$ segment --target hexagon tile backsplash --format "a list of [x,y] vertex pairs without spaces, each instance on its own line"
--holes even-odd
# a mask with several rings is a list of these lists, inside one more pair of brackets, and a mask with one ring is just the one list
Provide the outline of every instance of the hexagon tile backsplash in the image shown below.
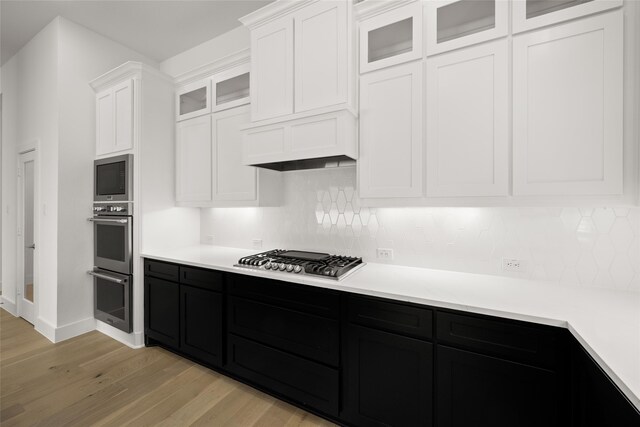
[[[261,239],[263,251],[274,248],[300,249],[361,256],[367,261],[376,262],[376,248],[391,248],[394,253],[393,264],[476,273],[528,278],[578,286],[624,289],[640,292],[640,208],[519,208],[507,207],[457,208],[368,208],[362,206],[356,190],[355,170],[351,168],[286,172],[284,179],[284,205],[276,208],[235,208],[201,209],[201,241],[223,246],[246,248],[251,252],[259,252],[251,246],[253,239]],[[502,271],[502,258],[512,258],[524,261],[524,271],[517,273]]]

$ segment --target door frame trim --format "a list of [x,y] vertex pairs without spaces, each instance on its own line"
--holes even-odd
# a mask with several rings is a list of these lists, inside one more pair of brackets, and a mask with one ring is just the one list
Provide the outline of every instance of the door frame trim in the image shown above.
[[[17,259],[16,266],[16,288],[15,292],[16,308],[17,315],[35,325],[39,312],[38,302],[39,262],[39,251],[35,249],[33,260],[33,305],[25,311],[22,292],[24,284],[24,204],[23,187],[24,171],[22,166],[24,161],[24,156],[30,154],[34,162],[34,222],[33,226],[34,240],[38,249],[40,217],[38,208],[40,205],[40,158],[39,153],[40,141],[36,139],[27,142],[20,145],[17,156],[17,166],[21,172],[16,181],[17,191],[17,225],[21,231],[16,240],[17,245],[16,250]],[[31,311],[31,319],[26,318],[30,316],[28,311]]]

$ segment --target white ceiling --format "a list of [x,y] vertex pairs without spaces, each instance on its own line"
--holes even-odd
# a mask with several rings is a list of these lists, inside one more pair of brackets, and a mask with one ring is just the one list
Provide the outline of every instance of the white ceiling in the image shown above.
[[3,64],[58,15],[92,30],[139,52],[159,62],[228,31],[239,25],[238,18],[263,6],[274,0],[209,0],[205,1],[119,0],[33,1],[29,0],[0,0],[0,60]]

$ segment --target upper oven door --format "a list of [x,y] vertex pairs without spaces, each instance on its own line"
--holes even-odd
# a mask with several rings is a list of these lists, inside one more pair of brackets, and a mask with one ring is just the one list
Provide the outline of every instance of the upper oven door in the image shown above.
[[94,201],[130,201],[133,197],[133,155],[128,154],[118,156],[94,161]]
[[132,273],[132,217],[128,216],[112,216],[108,217],[95,217],[90,219],[94,225],[94,265],[100,268],[128,275]]

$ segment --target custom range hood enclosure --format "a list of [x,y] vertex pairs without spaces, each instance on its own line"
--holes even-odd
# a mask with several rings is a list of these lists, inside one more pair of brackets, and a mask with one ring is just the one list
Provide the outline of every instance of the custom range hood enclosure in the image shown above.
[[358,156],[357,131],[357,118],[348,110],[343,109],[324,114],[283,122],[257,126],[253,125],[244,129],[243,150],[243,164],[248,165],[280,171],[323,168],[353,165]]

